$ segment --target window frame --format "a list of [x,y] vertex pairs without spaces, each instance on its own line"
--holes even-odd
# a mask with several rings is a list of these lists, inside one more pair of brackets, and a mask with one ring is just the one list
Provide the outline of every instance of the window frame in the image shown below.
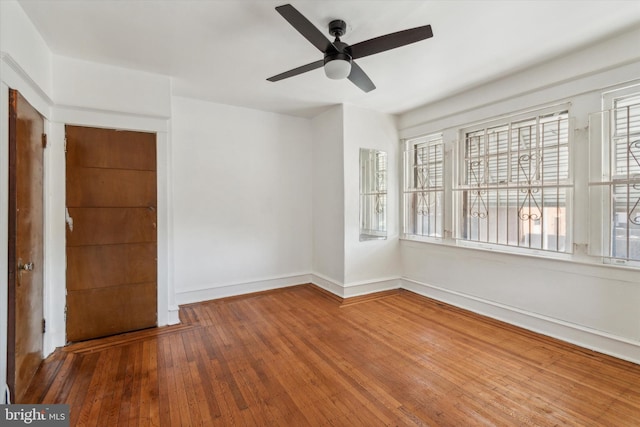
[[359,157],[360,176],[359,181],[359,241],[378,240],[383,240],[387,239],[388,230],[387,207],[388,183],[387,184],[388,168],[388,153],[382,150],[374,149],[360,148]]
[[[459,127],[454,162],[455,167],[452,189],[454,194],[453,207],[455,245],[459,246],[497,251],[507,253],[542,256],[552,258],[571,259],[573,252],[573,212],[575,187],[573,167],[574,139],[572,128],[573,120],[570,113],[571,103],[567,102],[493,118],[489,120]],[[505,193],[508,201],[511,192],[516,192],[527,188],[531,197],[531,188],[537,187],[529,180],[528,187],[519,180],[513,181],[511,169],[520,167],[519,153],[517,159],[517,166],[513,164],[513,154],[508,146],[509,154],[505,154],[506,179],[501,181],[497,177],[495,183],[490,183],[483,174],[482,179],[483,185],[473,186],[468,179],[469,167],[467,155],[467,137],[474,132],[483,132],[486,139],[487,132],[501,127],[507,129],[505,144],[510,145],[513,139],[512,126],[527,121],[536,121],[536,142],[540,136],[540,120],[551,115],[552,117],[563,116],[566,121],[566,143],[561,144],[566,147],[566,166],[561,163],[559,150],[556,167],[566,167],[566,175],[563,179],[558,179],[550,184],[542,181],[543,188],[556,189],[556,207],[562,191],[564,199],[564,250],[544,249],[543,236],[540,236],[540,247],[531,247],[531,240],[528,246],[520,244],[520,212],[516,221],[518,229],[517,244],[511,244],[508,227],[503,231],[499,227],[505,228],[504,224],[495,223],[495,242],[489,238],[489,223],[487,222],[486,238],[472,238],[465,231],[465,222],[468,214],[464,199],[465,192],[489,190],[494,191],[498,201]],[[490,165],[486,159],[495,155],[495,174],[500,174],[499,158],[500,142],[495,140],[496,153],[488,151],[483,155],[487,163],[482,165],[483,173],[490,172]],[[508,203],[504,221],[507,225],[510,220]],[[553,236],[558,240],[561,235],[558,230]],[[536,147],[544,151],[544,146]],[[541,161],[541,167],[547,166]],[[517,204],[512,207],[520,209]],[[556,216],[560,217],[558,209]],[[558,142],[558,148],[562,145]]]
[[[446,148],[442,132],[436,132],[402,140],[402,170],[401,191],[402,197],[401,201],[402,229],[402,239],[441,243],[444,241],[446,232],[445,201],[445,191],[447,187],[446,162]],[[440,161],[432,162],[439,164],[440,173],[438,178],[440,185],[432,186],[421,186],[422,191],[418,190],[416,178],[410,179],[408,174],[415,173],[416,166],[415,157],[409,162],[407,157],[409,153],[415,153],[418,146],[423,146],[428,149],[439,146]],[[428,201],[433,193],[436,199],[435,204],[435,220],[434,233],[426,234],[415,233],[417,225],[409,226],[409,222],[413,219],[416,223],[419,215],[416,211],[417,205],[413,204],[414,208],[410,208],[407,199],[411,194],[418,195],[421,193],[429,193]],[[417,186],[409,186],[410,181]],[[412,227],[414,232],[409,231]]]
[[[616,110],[616,101],[640,96],[640,84],[636,83],[628,86],[614,88],[601,94],[601,111],[589,115],[590,144],[589,148],[591,159],[589,177],[589,195],[590,203],[597,206],[597,210],[592,209],[591,213],[594,225],[590,228],[590,254],[601,257],[604,264],[632,267],[640,267],[640,259],[631,258],[627,248],[626,257],[614,256],[614,242],[615,226],[613,220],[615,208],[613,200],[614,196],[614,189],[615,185],[629,186],[631,180],[613,170],[614,154],[616,150],[614,140],[616,136],[612,134],[616,126],[611,126],[612,120],[611,116]],[[633,105],[640,105],[640,101]]]

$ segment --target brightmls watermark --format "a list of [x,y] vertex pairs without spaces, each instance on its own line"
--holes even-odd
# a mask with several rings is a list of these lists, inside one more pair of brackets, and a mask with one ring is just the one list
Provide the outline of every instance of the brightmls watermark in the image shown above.
[[54,404],[48,405],[44,404],[36,405],[14,404],[10,405],[0,405],[0,426],[30,426],[53,427],[70,427],[69,416],[69,405],[63,404]]

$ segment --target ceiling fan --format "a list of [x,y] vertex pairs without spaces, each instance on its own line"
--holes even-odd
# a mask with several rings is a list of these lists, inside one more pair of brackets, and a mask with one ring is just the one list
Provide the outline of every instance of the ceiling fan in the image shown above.
[[285,19],[302,35],[324,54],[324,59],[313,62],[268,78],[268,81],[274,82],[298,75],[324,66],[326,76],[332,79],[340,79],[347,78],[364,92],[368,92],[376,88],[374,84],[362,69],[356,64],[354,60],[433,37],[432,29],[430,25],[413,28],[385,35],[357,43],[351,46],[341,41],[340,37],[345,34],[347,25],[344,21],[338,19],[329,22],[329,33],[336,39],[332,42],[326,38],[312,23],[290,4],[286,4],[275,8],[278,13]]

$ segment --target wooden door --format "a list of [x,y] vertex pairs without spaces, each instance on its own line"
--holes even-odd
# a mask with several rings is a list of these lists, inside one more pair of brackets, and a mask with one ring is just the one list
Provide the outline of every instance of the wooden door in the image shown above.
[[44,133],[44,120],[36,110],[15,90],[9,90],[9,162],[8,287],[8,350],[7,367],[8,381],[14,402],[21,403],[22,398],[42,359],[44,321],[43,316],[43,151],[46,140]]
[[156,326],[157,320],[156,144],[155,134],[71,126],[66,126],[66,192],[67,216],[66,240],[67,262],[67,312],[66,325],[67,341],[74,342]]

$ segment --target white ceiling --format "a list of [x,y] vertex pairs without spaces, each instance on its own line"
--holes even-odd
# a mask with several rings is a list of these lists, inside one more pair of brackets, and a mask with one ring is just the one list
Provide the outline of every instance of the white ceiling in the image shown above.
[[273,8],[288,1],[256,0],[179,1],[163,0],[20,0],[21,5],[55,54],[167,75],[174,77],[173,94],[221,103],[309,117],[330,105],[347,103],[389,113],[398,113],[451,95],[558,56],[640,24],[640,1],[424,1],[344,1],[289,1],[325,34],[329,21],[338,18],[347,21],[348,33],[341,40],[351,44],[403,29],[430,24],[435,35],[431,39],[361,59],[357,61],[377,86],[376,90],[365,94],[347,80],[335,81],[327,79],[321,69],[275,83],[266,81],[267,77],[322,58],[322,54],[287,23]]

